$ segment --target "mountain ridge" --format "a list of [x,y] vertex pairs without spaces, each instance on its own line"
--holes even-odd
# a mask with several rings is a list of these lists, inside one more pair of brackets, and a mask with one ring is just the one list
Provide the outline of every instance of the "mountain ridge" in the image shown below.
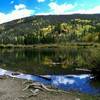
[[[74,18],[78,18],[81,17],[82,18],[83,17],[83,18],[87,18],[89,16],[89,17],[91,16],[91,18],[97,18],[97,19],[100,19],[100,14],[79,14],[77,13],[77,14],[68,14],[68,15],[67,14],[63,14],[63,15],[33,15],[34,16],[24,17],[24,18],[16,19],[8,22],[5,22],[5,23],[0,24],[0,25],[7,24],[7,23],[11,23],[12,22],[20,20],[20,19],[30,19],[30,18],[34,18],[34,17],[48,17],[48,16],[51,16],[51,17],[54,16],[57,17],[57,16],[67,16],[67,17],[72,17],[72,18],[74,17]],[[84,17],[83,17],[84,16]],[[89,19],[90,19],[90,18]]]
[[[13,21],[2,24],[0,24],[0,44],[30,44],[45,43],[59,43],[64,42],[62,43],[70,42],[74,42],[72,41],[79,42],[98,42],[99,40],[100,30],[100,14],[73,14],[71,15],[37,15],[25,18],[18,19]],[[59,40],[59,41],[57,40],[58,38]],[[49,42],[48,41],[49,39]]]

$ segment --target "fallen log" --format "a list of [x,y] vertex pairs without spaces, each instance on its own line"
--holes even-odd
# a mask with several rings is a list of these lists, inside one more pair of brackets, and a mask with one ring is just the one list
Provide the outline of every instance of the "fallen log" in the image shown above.
[[92,71],[88,69],[78,68],[74,69],[77,71],[79,71],[90,72]]

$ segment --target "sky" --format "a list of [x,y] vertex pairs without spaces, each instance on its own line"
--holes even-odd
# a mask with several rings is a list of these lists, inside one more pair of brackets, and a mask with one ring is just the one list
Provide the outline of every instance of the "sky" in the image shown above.
[[63,14],[73,14],[77,13],[84,14],[95,14],[100,13],[100,0],[0,0],[0,24],[3,23],[17,19],[31,16],[36,15],[49,15],[58,14],[56,15]]

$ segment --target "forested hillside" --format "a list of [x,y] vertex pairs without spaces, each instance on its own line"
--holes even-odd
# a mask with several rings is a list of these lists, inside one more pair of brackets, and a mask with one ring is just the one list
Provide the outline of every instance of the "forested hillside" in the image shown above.
[[26,18],[24,18],[12,21],[12,22],[5,23],[0,25],[0,44],[26,44],[24,45],[32,44],[45,43],[43,44],[52,43],[58,43],[81,42],[95,42],[100,43],[100,14],[89,15],[85,14],[76,14],[72,15],[52,15],[42,16],[44,15],[38,16],[34,16]]

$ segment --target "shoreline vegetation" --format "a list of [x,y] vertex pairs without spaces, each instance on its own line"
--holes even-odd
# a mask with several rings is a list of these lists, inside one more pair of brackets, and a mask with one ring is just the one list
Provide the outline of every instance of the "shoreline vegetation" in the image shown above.
[[[59,90],[59,92],[57,92],[58,90],[53,88],[51,89],[55,91],[49,91],[48,89],[44,88],[45,89],[41,88],[41,85],[40,87],[39,83],[26,80],[22,79],[14,78],[12,78],[8,76],[1,76],[0,79],[0,100],[34,100],[32,99],[37,100],[45,100],[43,99],[48,100],[67,100],[65,99],[70,100],[99,100],[100,98],[100,96],[98,95],[94,95],[94,96],[92,95],[81,93],[73,91],[68,91],[70,92],[64,91],[62,93],[62,90]],[[43,86],[46,87],[47,87],[47,86]],[[50,86],[48,86],[49,87],[50,89]],[[34,85],[31,85],[32,84]]]
[[1,24],[0,25],[0,44],[16,44],[14,45],[20,44],[25,45],[42,44],[55,44],[79,43],[100,43],[100,14],[94,15],[88,15],[75,14],[73,15],[57,15],[39,16],[34,16],[26,18],[24,18],[12,21],[7,23]]
[[100,47],[100,43],[65,43],[67,44],[61,43],[63,44],[59,43],[61,44],[39,44],[27,45],[17,44],[19,45],[9,44],[0,44],[0,48],[60,48],[73,47],[85,47],[83,48],[88,47]]

